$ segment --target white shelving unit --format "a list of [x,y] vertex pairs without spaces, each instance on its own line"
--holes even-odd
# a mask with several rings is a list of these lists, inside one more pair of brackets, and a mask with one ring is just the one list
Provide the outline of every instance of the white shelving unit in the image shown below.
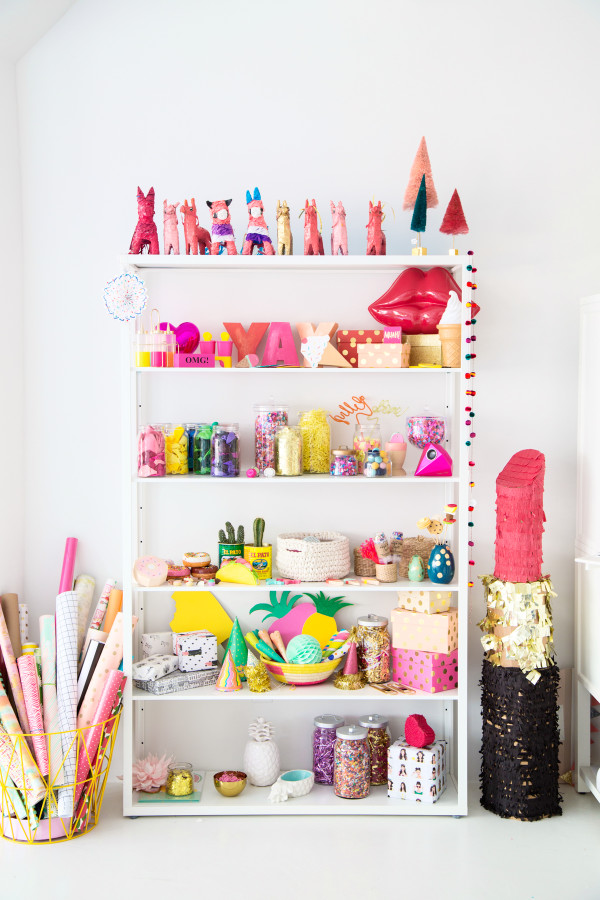
[[[465,445],[464,378],[469,368],[377,370],[335,369],[137,369],[132,366],[132,327],[123,339],[123,447],[124,619],[137,615],[139,622],[132,638],[125,629],[124,668],[128,677],[122,722],[124,741],[124,815],[291,815],[304,814],[467,815],[467,683],[469,463]],[[203,588],[163,586],[144,590],[131,582],[133,560],[145,554],[179,557],[185,550],[216,549],[216,521],[266,518],[269,541],[282,531],[334,528],[350,536],[353,547],[361,536],[380,530],[381,519],[394,517],[407,534],[416,534],[416,517],[440,512],[446,502],[458,503],[457,524],[450,538],[458,570],[450,589],[459,612],[459,688],[437,694],[387,696],[369,687],[357,692],[336,691],[331,681],[302,689],[279,685],[263,696],[244,691],[223,695],[210,687],[159,696],[131,687],[131,659],[139,657],[139,635],[148,630],[168,630],[174,607],[169,598],[174,591],[191,591]],[[365,394],[382,393],[424,404],[432,393],[448,420],[447,448],[453,459],[454,475],[448,478],[395,477],[379,479],[303,476],[299,478],[247,479],[243,474],[253,455],[251,432],[242,433],[242,476],[236,480],[189,475],[145,480],[136,476],[137,426],[155,421],[241,421],[250,430],[253,412],[240,392],[251,391],[257,403],[274,394],[308,408],[329,404],[343,392],[354,394],[364,378]],[[122,256],[122,270],[138,272],[146,280],[152,306],[160,305],[163,321],[193,320],[200,329],[222,330],[222,321],[314,321],[333,318],[346,328],[365,327],[368,306],[405,267],[448,267],[462,288],[463,304],[469,297],[469,257],[436,256],[338,257],[250,257]],[[318,786],[305,798],[275,805],[268,803],[268,789],[248,787],[238,798],[223,798],[214,790],[210,773],[220,768],[239,768],[248,721],[260,714],[274,720],[284,768],[311,767],[312,718],[322,712],[338,712],[351,721],[367,712],[389,713],[394,740],[401,735],[406,715],[424,711],[439,736],[449,740],[448,788],[436,804],[389,801],[384,788],[375,788],[366,799],[349,803],[334,796],[333,789]],[[200,803],[139,803],[131,787],[131,764],[138,755],[166,750],[193,761],[207,773]],[[407,580],[388,586],[310,584],[289,586],[296,592],[350,593],[354,606],[343,610],[339,622],[352,625],[357,615],[370,611],[388,615],[396,605],[396,591],[418,587]],[[269,591],[285,587],[221,585],[207,587],[247,629],[249,607]]]

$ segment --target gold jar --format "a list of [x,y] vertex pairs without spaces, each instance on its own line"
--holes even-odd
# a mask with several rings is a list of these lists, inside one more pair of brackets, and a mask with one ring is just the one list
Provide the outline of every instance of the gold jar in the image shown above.
[[171,796],[177,797],[188,796],[194,792],[193,781],[192,764],[185,762],[180,762],[169,765],[166,784],[166,793]]

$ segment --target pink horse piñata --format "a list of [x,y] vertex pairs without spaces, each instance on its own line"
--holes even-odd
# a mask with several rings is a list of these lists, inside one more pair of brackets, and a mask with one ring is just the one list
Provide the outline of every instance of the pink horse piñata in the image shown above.
[[332,255],[348,255],[348,250],[346,220],[346,215],[345,210],[341,201],[338,202],[337,207],[333,201],[330,201],[330,205],[332,217],[331,250]]
[[205,201],[212,212],[212,239],[210,247],[210,251],[211,255],[217,255],[222,244],[226,247],[228,255],[237,255],[237,250],[235,244],[235,239],[230,216],[229,207],[232,201],[232,200]]
[[169,255],[172,251],[174,255],[179,255],[179,235],[178,228],[177,209],[179,202],[170,205],[165,198],[163,206],[164,210],[163,218],[164,224],[164,239],[163,250],[165,255]]
[[193,196],[190,205],[186,198],[180,209],[184,231],[184,242],[186,255],[203,255],[210,249],[211,243],[211,238],[209,232],[204,228],[199,225],[195,201]]
[[324,255],[324,249],[322,236],[318,229],[316,201],[313,199],[310,205],[307,198],[304,209],[305,218],[304,225],[304,255]]
[[267,224],[264,218],[264,208],[259,190],[256,186],[253,197],[247,189],[246,195],[246,199],[249,215],[249,223],[242,250],[242,255],[252,255],[254,248],[262,248],[264,255],[274,255],[275,251],[270,237],[269,237]]
[[369,218],[367,228],[367,255],[386,255],[386,237],[382,229],[383,211],[381,201],[374,205],[370,200],[369,203]]
[[154,220],[155,192],[152,186],[145,197],[140,187],[138,186],[137,198],[138,208],[138,221],[131,241],[129,254],[141,254],[146,247],[149,254],[159,254],[159,244],[157,228]]

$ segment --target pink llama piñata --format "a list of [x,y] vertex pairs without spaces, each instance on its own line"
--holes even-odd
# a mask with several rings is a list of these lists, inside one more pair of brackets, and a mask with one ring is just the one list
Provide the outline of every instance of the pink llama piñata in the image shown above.
[[255,248],[261,249],[265,255],[274,255],[275,251],[270,237],[269,237],[267,224],[264,218],[264,206],[261,200],[259,189],[255,187],[253,197],[248,189],[246,195],[246,199],[249,215],[249,220],[247,232],[244,241],[242,252],[243,255],[252,255]]
[[165,255],[169,255],[172,251],[174,255],[179,255],[179,235],[178,228],[177,209],[179,202],[170,205],[165,198],[163,206],[164,208],[163,220],[164,218],[164,241],[163,250]]
[[307,198],[304,209],[305,218],[304,225],[304,255],[324,255],[324,249],[322,236],[318,229],[316,201],[313,199],[310,205]]
[[203,255],[210,251],[211,241],[210,233],[204,228],[199,225],[196,207],[195,200],[192,196],[191,204],[189,204],[186,198],[180,209],[184,231],[184,242],[186,255]]
[[383,212],[381,201],[374,205],[370,200],[369,202],[369,218],[367,228],[367,255],[386,255],[386,239],[385,234],[382,230]]
[[212,237],[210,248],[211,255],[217,255],[222,245],[227,249],[228,255],[237,255],[237,250],[235,244],[235,239],[230,216],[229,207],[232,201],[230,200],[206,201],[208,207],[211,209],[213,222],[211,231]]
[[138,208],[138,221],[130,245],[130,254],[141,254],[147,247],[149,254],[159,254],[159,244],[157,228],[154,219],[155,197],[155,192],[152,186],[145,197],[140,187],[138,186],[137,198]]
[[341,201],[338,202],[337,207],[332,200],[330,203],[332,218],[331,248],[332,255],[348,255],[348,250],[346,220],[346,215],[345,210]]

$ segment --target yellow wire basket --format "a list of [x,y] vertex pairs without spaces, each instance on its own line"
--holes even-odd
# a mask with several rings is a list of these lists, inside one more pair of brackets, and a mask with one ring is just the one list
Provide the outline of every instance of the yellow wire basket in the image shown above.
[[[30,843],[56,843],[70,840],[91,831],[98,822],[116,739],[120,717],[120,711],[104,721],[67,732],[10,735],[0,728],[0,810],[2,818],[1,836],[6,840]],[[35,741],[46,740],[49,772],[43,773],[36,762]]]

